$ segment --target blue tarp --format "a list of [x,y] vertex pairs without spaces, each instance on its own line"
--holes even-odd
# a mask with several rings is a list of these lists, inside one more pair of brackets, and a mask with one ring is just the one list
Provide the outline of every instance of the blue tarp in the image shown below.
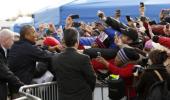
[[100,10],[104,11],[107,16],[113,16],[116,9],[120,9],[121,11],[121,21],[125,22],[125,16],[128,15],[132,16],[133,17],[138,17],[139,15],[139,6],[140,2],[144,2],[146,7],[146,16],[147,16],[154,20],[159,21],[159,12],[160,12],[162,8],[170,8],[170,0],[134,0],[79,0],[72,3],[73,4],[66,5],[61,7],[60,18],[61,16],[61,23],[64,24],[65,18],[71,13],[75,14],[79,14],[80,16],[80,20],[82,20],[86,22],[90,22],[98,19],[96,15],[97,11]]
[[45,10],[38,12],[34,14],[34,24],[37,28],[39,25],[39,24],[44,23],[52,23],[57,24],[61,22],[59,22],[60,20],[60,12],[59,7],[55,8],[52,8],[54,9],[48,8],[45,9]]
[[[138,17],[139,15],[139,4],[140,2],[144,2],[145,4],[146,12],[146,16],[147,16],[154,20],[159,21],[159,14],[162,8],[170,8],[170,0],[77,0],[73,2],[56,8],[54,8],[40,13],[42,14],[41,16],[37,16],[37,14],[35,14],[35,26],[37,26],[38,21],[37,19],[49,20],[45,22],[49,22],[53,20],[56,21],[53,23],[57,24],[61,24],[64,25],[66,17],[71,14],[79,14],[80,16],[80,20],[87,22],[98,20],[97,16],[96,14],[98,10],[100,10],[104,11],[107,16],[113,16],[116,9],[120,9],[121,11],[121,21],[126,22],[125,20],[125,16],[128,15],[132,16],[133,17]],[[49,15],[49,18],[46,18],[48,17]],[[46,15],[47,17],[45,17]]]
[[56,2],[56,4],[51,5],[42,9],[38,11],[33,14],[34,16],[34,24],[36,28],[40,25],[38,24],[45,23],[54,23],[56,25],[60,23],[60,12],[61,14],[60,8],[62,5],[66,5],[67,3],[71,3],[71,2],[76,0],[72,0],[68,1],[69,0],[66,1],[62,0],[64,1]]
[[14,30],[12,31],[19,33],[20,32],[20,28],[24,25],[33,25],[34,23],[33,24],[33,19],[30,17],[21,17],[19,18],[15,21],[12,29]]

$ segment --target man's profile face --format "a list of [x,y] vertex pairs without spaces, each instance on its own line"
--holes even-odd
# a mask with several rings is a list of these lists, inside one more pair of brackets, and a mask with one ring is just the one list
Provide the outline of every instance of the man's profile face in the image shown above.
[[34,27],[33,27],[29,29],[28,28],[28,33],[30,33],[26,36],[26,40],[27,38],[30,42],[35,43],[37,38],[36,32]]
[[122,34],[121,37],[122,42],[125,44],[129,43],[128,42],[128,37],[126,35]]

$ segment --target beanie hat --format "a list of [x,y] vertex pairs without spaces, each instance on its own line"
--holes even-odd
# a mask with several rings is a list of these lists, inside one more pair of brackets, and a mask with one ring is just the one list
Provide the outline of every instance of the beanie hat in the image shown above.
[[156,35],[154,36],[153,36],[152,40],[154,41],[152,42],[158,43],[159,38],[160,37]]
[[130,48],[123,48],[119,50],[117,55],[123,63],[126,63],[131,60],[138,60],[139,59],[139,55],[134,49]]
[[136,30],[132,28],[127,28],[125,29],[121,28],[120,31],[121,29],[121,33],[125,35],[134,41],[134,42],[138,40],[138,34],[137,30]]
[[56,39],[53,37],[49,36],[45,38],[43,42],[45,44],[43,45],[50,46],[55,46],[61,43]]

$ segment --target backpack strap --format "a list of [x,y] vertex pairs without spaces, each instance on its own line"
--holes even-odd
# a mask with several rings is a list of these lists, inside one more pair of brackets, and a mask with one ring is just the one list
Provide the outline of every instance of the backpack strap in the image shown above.
[[163,79],[159,72],[156,70],[154,70],[154,71],[161,81],[163,81]]

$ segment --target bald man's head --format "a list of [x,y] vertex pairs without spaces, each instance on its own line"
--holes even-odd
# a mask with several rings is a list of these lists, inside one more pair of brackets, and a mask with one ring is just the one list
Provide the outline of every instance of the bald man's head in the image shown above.
[[6,47],[4,48],[8,49],[13,45],[14,39],[14,32],[8,29],[4,29],[0,31],[0,42],[1,46]]

